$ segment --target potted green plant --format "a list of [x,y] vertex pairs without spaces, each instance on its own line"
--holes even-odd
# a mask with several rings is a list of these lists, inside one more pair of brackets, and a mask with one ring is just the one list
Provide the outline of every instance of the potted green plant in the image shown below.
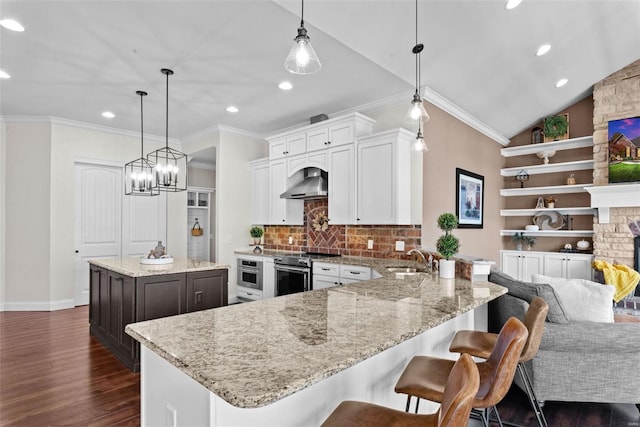
[[556,116],[551,116],[544,119],[543,132],[547,140],[557,140],[561,137],[567,135],[568,131],[568,115],[554,115]]
[[254,240],[254,244],[256,245],[260,244],[262,236],[263,236],[264,232],[263,228],[259,226],[252,226],[250,230],[250,235],[253,239]]
[[528,247],[528,249],[531,249],[535,244],[535,242],[536,238],[532,236],[527,236],[522,232],[516,232],[512,237],[512,242],[513,240],[516,244],[516,249],[518,250],[522,250],[525,243]]
[[445,232],[445,234],[439,237],[436,243],[437,252],[444,258],[439,261],[439,273],[441,278],[455,278],[455,260],[449,259],[458,252],[460,244],[458,238],[451,233],[451,231],[458,226],[458,218],[453,213],[443,213],[438,217],[437,222],[439,228]]

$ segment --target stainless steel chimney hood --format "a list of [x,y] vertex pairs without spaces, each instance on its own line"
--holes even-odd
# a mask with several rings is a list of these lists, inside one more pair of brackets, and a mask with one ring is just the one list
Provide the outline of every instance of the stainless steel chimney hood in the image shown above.
[[328,182],[327,173],[318,168],[312,167],[304,168],[304,179],[300,183],[296,184],[280,195],[280,198],[289,199],[317,199],[326,198],[328,195]]

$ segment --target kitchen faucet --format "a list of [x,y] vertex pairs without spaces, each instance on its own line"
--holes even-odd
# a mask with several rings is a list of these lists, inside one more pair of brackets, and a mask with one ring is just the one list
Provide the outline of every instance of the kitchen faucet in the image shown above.
[[415,248],[410,250],[407,253],[407,255],[412,255],[410,254],[416,253],[421,257],[427,269],[431,272],[433,272],[433,257],[431,253],[429,253],[429,259],[427,260],[424,255],[419,249]]

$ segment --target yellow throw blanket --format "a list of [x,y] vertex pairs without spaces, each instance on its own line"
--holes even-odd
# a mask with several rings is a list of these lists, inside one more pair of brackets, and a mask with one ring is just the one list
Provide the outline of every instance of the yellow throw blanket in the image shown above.
[[625,265],[613,265],[603,260],[597,260],[592,262],[592,267],[603,272],[606,284],[615,286],[616,290],[613,298],[616,303],[633,291],[640,280],[640,273]]

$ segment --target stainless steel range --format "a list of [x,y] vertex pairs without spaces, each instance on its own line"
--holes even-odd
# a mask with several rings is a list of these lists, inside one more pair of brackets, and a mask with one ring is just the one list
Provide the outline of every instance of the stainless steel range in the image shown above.
[[313,260],[329,257],[334,257],[340,255],[315,253],[293,253],[275,256],[274,259],[276,296],[284,295],[307,291],[311,290],[311,286],[312,280],[311,276]]

